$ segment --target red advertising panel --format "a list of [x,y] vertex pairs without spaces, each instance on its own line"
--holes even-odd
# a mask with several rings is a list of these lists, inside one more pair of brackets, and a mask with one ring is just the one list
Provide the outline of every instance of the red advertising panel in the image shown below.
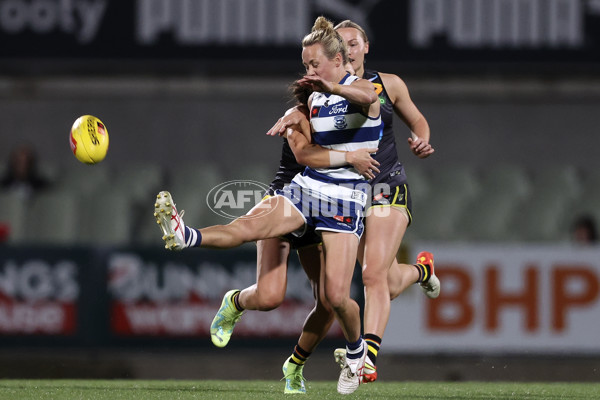
[[[186,337],[209,337],[210,324],[220,306],[223,294],[232,289],[242,289],[254,283],[256,274],[255,252],[242,250],[228,251],[192,251],[177,254],[166,252],[155,254],[131,252],[112,253],[108,260],[108,288],[110,299],[110,328],[112,334],[122,337],[148,336],[169,338]],[[295,263],[291,263],[288,269],[288,282],[286,299],[280,307],[268,312],[249,311],[245,313],[235,328],[235,336],[250,338],[298,337],[309,311],[315,306],[311,287],[301,267]],[[341,332],[337,324],[329,333],[330,337],[341,337]]]
[[54,262],[36,258],[20,260],[4,260],[0,265],[0,334],[7,335],[72,335],[76,333],[78,304],[80,289],[77,266],[73,261],[69,260]]

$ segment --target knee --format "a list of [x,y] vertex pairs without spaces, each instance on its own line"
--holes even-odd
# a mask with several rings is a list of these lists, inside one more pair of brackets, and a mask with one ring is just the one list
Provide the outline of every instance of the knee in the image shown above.
[[326,290],[323,304],[326,304],[329,309],[338,310],[343,308],[348,298],[341,290],[337,290],[334,288]]
[[285,295],[285,291],[279,289],[271,288],[258,287],[256,292],[257,306],[258,311],[269,311],[275,309],[281,305],[284,299]]
[[332,307],[324,293],[321,293],[316,300],[316,303],[315,308],[321,312],[326,312],[333,313]]
[[[363,284],[366,288],[377,287],[382,288],[387,286],[388,278],[387,273],[387,269],[381,269],[371,268],[367,267],[363,269],[362,278]],[[388,291],[387,287],[385,290]]]

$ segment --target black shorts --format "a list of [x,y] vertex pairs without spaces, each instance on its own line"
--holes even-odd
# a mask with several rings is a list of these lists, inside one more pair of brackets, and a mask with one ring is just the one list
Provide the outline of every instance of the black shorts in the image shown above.
[[302,236],[299,237],[289,233],[280,238],[290,243],[292,249],[299,249],[320,244],[322,242],[322,238],[320,234],[311,227],[307,227],[307,229]]
[[409,220],[409,226],[412,221],[412,203],[409,188],[402,164],[398,163],[392,170],[380,174],[370,182],[372,193],[370,197],[370,202],[365,209],[373,207],[401,207],[406,209]]

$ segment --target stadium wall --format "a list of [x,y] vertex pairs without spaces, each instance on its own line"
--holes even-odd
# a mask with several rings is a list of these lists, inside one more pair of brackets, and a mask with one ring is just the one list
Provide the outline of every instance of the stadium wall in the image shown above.
[[[272,379],[278,377],[280,364],[295,344],[303,322],[312,305],[311,290],[295,258],[290,263],[287,300],[279,309],[266,313],[247,313],[236,327],[236,333],[227,349],[215,349],[210,342],[208,328],[224,292],[232,287],[244,287],[254,281],[254,249],[223,252],[204,250],[174,253],[144,248],[0,248],[0,329],[2,353],[0,377],[69,377],[169,379],[226,378],[233,376],[206,371],[203,365],[239,360],[239,375],[251,379]],[[600,250],[596,248],[515,245],[457,246],[423,242],[414,244],[414,248],[435,248],[437,273],[443,283],[441,297],[429,301],[415,285],[392,303],[392,312],[381,353],[382,378],[392,380],[597,380],[600,349],[596,337],[600,299]],[[344,341],[337,325],[313,356],[307,379],[335,379],[335,365],[330,358],[332,351]],[[360,300],[360,276],[356,274],[352,296]],[[251,363],[258,367],[249,372],[245,366]]]
[[[248,286],[255,281],[255,251],[252,247],[228,251],[200,250],[172,253],[160,248],[97,248],[23,247],[0,247],[0,332],[4,337],[3,346],[39,344],[92,347],[149,345],[157,346],[192,345],[201,347],[209,345],[209,326],[225,291]],[[415,284],[394,301],[386,344],[386,350],[401,353],[471,353],[499,355],[508,353],[563,354],[600,354],[596,333],[600,327],[595,317],[600,310],[600,250],[597,246],[585,247],[562,245],[475,245],[414,242],[411,249],[430,249],[436,252],[436,271],[443,284],[443,292],[437,300],[428,300]],[[312,290],[297,260],[294,256],[290,262],[286,302],[277,309],[267,313],[249,313],[236,328],[236,337],[247,343],[257,340],[295,339],[313,305]],[[351,295],[362,303],[360,273],[357,267]],[[342,333],[336,324],[328,337],[341,341]],[[407,255],[412,260],[417,252],[409,251]]]

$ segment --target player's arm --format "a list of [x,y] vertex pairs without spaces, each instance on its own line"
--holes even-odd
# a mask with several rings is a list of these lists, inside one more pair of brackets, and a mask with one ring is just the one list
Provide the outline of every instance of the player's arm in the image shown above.
[[410,129],[412,134],[408,141],[411,151],[420,158],[425,158],[434,153],[434,148],[429,144],[430,136],[430,130],[429,125],[426,119],[413,102],[411,98],[407,87],[403,80],[396,75],[382,73],[381,77],[389,96],[393,103],[394,111]]
[[371,180],[379,171],[378,167],[379,163],[371,157],[371,153],[377,152],[377,148],[365,149],[360,149],[348,152],[326,149],[311,142],[311,133],[310,124],[304,114],[299,115],[291,113],[290,115],[283,117],[282,125],[286,126],[285,131],[285,135],[298,163],[314,168],[319,168],[338,167],[350,164],[362,175]]
[[287,128],[294,125],[299,125],[302,120],[307,120],[308,116],[308,109],[306,105],[296,105],[286,111],[282,117],[268,130],[266,134],[272,136],[284,136]]
[[[334,94],[345,98],[352,103],[364,107],[369,107],[377,102],[378,102],[378,97],[372,84],[368,80],[358,79],[349,85],[342,85],[338,83],[328,81],[316,75],[306,75],[297,82],[302,85],[310,86],[315,91]],[[375,107],[379,107],[377,103]]]

